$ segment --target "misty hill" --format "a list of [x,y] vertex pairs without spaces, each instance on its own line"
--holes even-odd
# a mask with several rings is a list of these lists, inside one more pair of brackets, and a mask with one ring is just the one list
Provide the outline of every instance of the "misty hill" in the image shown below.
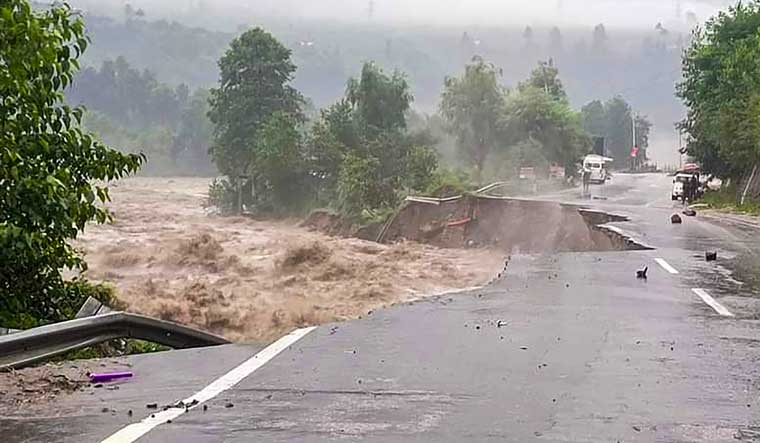
[[[444,28],[314,22],[291,23],[271,18],[270,23],[259,23],[292,49],[298,69],[294,85],[319,108],[333,102],[343,94],[347,78],[356,74],[363,61],[373,60],[388,70],[398,69],[407,74],[415,97],[415,108],[432,113],[437,109],[444,78],[459,73],[474,55],[480,55],[501,67],[505,85],[512,86],[527,75],[539,60],[554,59],[573,105],[578,108],[589,101],[623,95],[641,114],[648,115],[654,124],[653,139],[664,138],[673,140],[673,122],[681,118],[681,105],[674,96],[674,85],[680,77],[680,54],[688,36],[654,23],[649,31],[628,31],[607,29],[603,26],[563,29],[557,27],[465,28]],[[153,71],[158,79],[172,87],[184,82],[191,88],[213,86],[217,80],[217,61],[236,34],[190,27],[176,22],[147,20],[145,14],[133,14],[123,19],[87,15],[86,20],[93,44],[86,57],[85,65],[99,66],[103,61],[123,56],[132,66]]]

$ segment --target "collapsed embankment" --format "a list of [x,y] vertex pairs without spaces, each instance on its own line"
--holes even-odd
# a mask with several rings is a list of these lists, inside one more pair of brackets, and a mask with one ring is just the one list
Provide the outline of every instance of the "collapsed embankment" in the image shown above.
[[618,229],[608,226],[607,223],[626,220],[622,217],[554,202],[525,200],[470,195],[449,199],[409,198],[401,209],[383,228],[376,239],[382,243],[392,243],[402,240],[410,240],[447,248],[476,247],[487,247],[510,253],[538,253],[628,250],[646,248],[627,237]]

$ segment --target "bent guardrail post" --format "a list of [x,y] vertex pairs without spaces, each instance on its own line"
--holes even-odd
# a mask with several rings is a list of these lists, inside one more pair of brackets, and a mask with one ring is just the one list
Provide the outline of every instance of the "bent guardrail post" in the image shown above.
[[93,345],[116,338],[129,338],[140,339],[179,349],[227,344],[231,342],[222,337],[175,323],[135,314],[120,312],[111,313],[78,319],[43,326],[0,337],[0,370],[16,369],[46,360],[70,351]]

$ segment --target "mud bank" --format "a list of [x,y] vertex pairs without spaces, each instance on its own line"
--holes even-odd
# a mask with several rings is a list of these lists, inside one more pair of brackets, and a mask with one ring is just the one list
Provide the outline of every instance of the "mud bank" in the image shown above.
[[542,253],[565,252],[608,251],[638,249],[643,248],[619,230],[606,224],[618,221],[625,221],[624,217],[553,202],[485,197],[466,196],[462,198],[444,200],[417,198],[410,199],[393,219],[387,224],[379,238],[382,243],[392,243],[402,240],[411,240],[446,248],[478,247],[483,246],[505,253]]

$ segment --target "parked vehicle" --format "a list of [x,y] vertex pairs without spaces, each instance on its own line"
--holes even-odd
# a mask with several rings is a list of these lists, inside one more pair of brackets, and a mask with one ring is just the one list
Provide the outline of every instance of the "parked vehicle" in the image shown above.
[[611,177],[606,167],[606,164],[612,162],[614,159],[598,155],[589,155],[584,158],[583,165],[584,170],[590,170],[590,176],[589,183],[604,184]]
[[[671,195],[671,199],[674,201],[678,200],[693,199],[699,198],[703,196],[705,187],[705,183],[700,180],[700,176],[698,172],[678,172],[673,179],[673,185]],[[693,196],[686,195],[688,192],[688,187],[693,183],[697,184]]]

